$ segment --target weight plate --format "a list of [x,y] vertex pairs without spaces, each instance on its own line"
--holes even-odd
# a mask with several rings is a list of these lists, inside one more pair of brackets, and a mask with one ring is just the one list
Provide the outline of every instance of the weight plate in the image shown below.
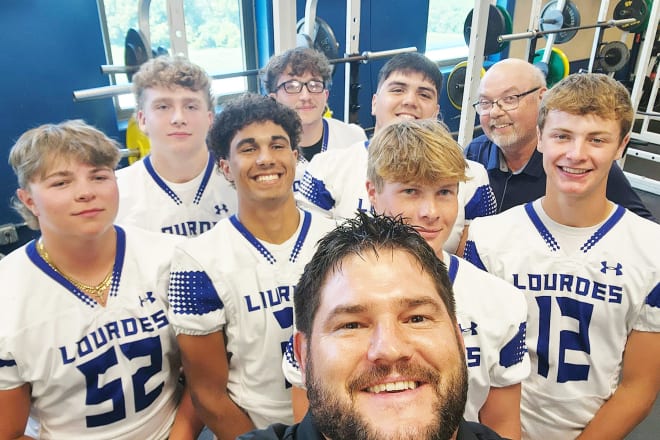
[[[553,47],[547,67],[546,82],[548,89],[568,75],[570,68],[568,59],[563,51],[555,47]],[[543,56],[545,49],[535,51],[534,64],[542,63]],[[546,66],[538,66],[541,68]]]
[[[462,103],[465,87],[465,80],[468,61],[464,61],[457,64],[452,70],[448,76],[446,88],[448,97],[451,104],[458,110],[462,110]],[[485,69],[482,67],[480,74],[482,78],[485,73]]]
[[[552,0],[543,7],[540,18],[540,30],[544,31],[561,29],[579,27],[581,21],[579,11],[576,5],[570,0],[566,2],[560,18],[557,14],[557,0]],[[556,33],[555,44],[562,44],[568,42],[578,33],[576,29],[571,31],[564,31]]]
[[[506,20],[500,9],[492,5],[489,5],[488,27],[486,33],[484,51],[484,55],[489,55],[501,52],[508,46],[508,42],[504,43],[499,43],[497,39],[501,35],[507,34],[512,32],[507,32],[507,25]],[[473,10],[471,10],[466,17],[464,24],[464,38],[466,43],[469,47],[473,14]]]
[[[137,30],[130,28],[127,33],[125,39],[125,43],[124,62],[125,66],[130,67],[134,66],[138,67],[149,59],[149,54],[146,48],[145,40],[141,33]],[[134,72],[127,72],[128,81],[131,81]]]
[[597,61],[599,66],[601,67],[604,72],[611,73],[619,71],[628,63],[630,56],[630,52],[626,44],[620,41],[614,41],[602,44],[599,48]]
[[631,18],[635,18],[638,22],[630,24],[626,24],[618,26],[621,30],[634,33],[642,33],[646,29],[649,18],[650,4],[652,1],[647,2],[646,0],[622,0],[614,7],[613,18],[615,20]]
[[498,5],[495,6],[499,9],[503,16],[505,20],[505,34],[512,34],[513,32],[513,20],[507,9],[504,6]]
[[[316,16],[315,23],[315,29],[316,37],[313,42],[313,48],[323,53],[328,60],[331,60],[339,58],[339,44],[330,25],[322,19]],[[304,26],[305,19],[304,18],[298,21],[296,28],[297,33],[301,36],[301,32]],[[333,73],[336,65],[332,64]],[[308,39],[311,37],[307,36],[305,37]]]
[[448,76],[447,83],[447,92],[449,100],[453,107],[459,110],[462,110],[462,101],[465,84],[465,80],[467,65],[467,60],[457,64],[452,70]]

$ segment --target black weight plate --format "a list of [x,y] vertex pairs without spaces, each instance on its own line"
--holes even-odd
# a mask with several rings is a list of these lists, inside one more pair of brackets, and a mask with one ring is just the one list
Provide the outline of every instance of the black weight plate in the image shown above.
[[614,7],[613,19],[617,20],[621,19],[634,18],[639,22],[617,26],[621,30],[634,33],[642,33],[646,28],[649,18],[649,6],[645,0],[622,0]]
[[[339,59],[339,44],[330,25],[322,19],[316,16],[315,25],[316,36],[313,42],[313,47],[324,54],[328,60]],[[305,18],[299,20],[296,27],[296,32],[300,34],[304,26]],[[335,67],[333,63],[332,65],[333,73]]]
[[630,52],[627,46],[622,41],[613,41],[604,44],[599,47],[598,56],[598,64],[605,72],[610,73],[619,71],[629,62]]
[[[577,7],[573,2],[569,0],[565,4],[562,14],[563,19],[561,29],[579,27],[581,20],[579,11]],[[553,14],[557,7],[557,0],[553,0],[546,4],[541,11],[540,22],[540,31],[555,30],[556,27],[549,25],[544,25],[544,17],[554,18]],[[555,42],[557,44],[562,44],[568,42],[577,34],[577,30],[573,30],[571,31],[563,31],[556,33]]]
[[[489,6],[488,26],[485,39],[484,55],[489,55],[501,52],[503,50],[507,47],[507,43],[498,43],[498,36],[508,34],[506,20],[501,11],[496,6],[490,5]],[[464,25],[464,38],[467,45],[469,46],[470,42],[471,28],[472,24],[473,10],[471,10],[465,20]]]
[[[149,55],[146,48],[145,40],[140,32],[130,27],[126,35],[125,40],[124,65],[128,67],[138,67],[149,59]],[[134,72],[127,72],[128,81],[131,81]]]

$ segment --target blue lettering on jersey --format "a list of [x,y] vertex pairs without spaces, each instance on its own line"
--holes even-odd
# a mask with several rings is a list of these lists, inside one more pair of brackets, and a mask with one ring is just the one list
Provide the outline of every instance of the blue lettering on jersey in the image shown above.
[[513,274],[513,282],[514,286],[522,290],[527,290],[535,292],[548,291],[553,291],[571,293],[586,297],[589,296],[594,299],[610,303],[620,304],[622,300],[623,292],[622,286],[605,284],[582,277],[568,274],[558,274]]
[[[85,404],[87,405],[86,426],[90,428],[108,425],[123,420],[126,416],[128,411],[140,412],[148,407],[156,400],[163,390],[164,380],[158,380],[157,375],[163,370],[163,356],[160,336],[153,336],[120,344],[117,350],[114,346],[95,357],[77,366],[78,370],[85,376],[86,390]],[[137,367],[132,375],[120,376],[110,380],[101,377],[111,374],[107,370],[119,363],[118,354],[130,362],[138,360],[134,363]],[[133,400],[132,405],[127,405],[123,381],[130,382],[133,393]],[[99,408],[107,410],[99,413]]]
[[361,197],[360,199],[359,197],[358,202],[357,210],[361,212],[365,212],[369,209],[365,207],[364,206],[364,201]]
[[465,348],[466,352],[467,366],[470,367],[477,367],[480,365],[481,361],[480,351],[480,347],[467,347]]
[[201,234],[211,229],[217,222],[215,221],[187,221],[181,223],[162,227],[161,230],[163,233],[167,233],[176,235],[187,236],[196,236]]
[[270,308],[281,305],[283,301],[288,302],[292,302],[292,295],[295,289],[295,286],[279,286],[275,289],[270,289],[264,292],[260,292],[256,295],[248,295],[244,296],[248,312],[253,312],[258,310]]
[[149,316],[135,318],[133,317],[107,323],[86,335],[78,341],[67,348],[66,345],[59,347],[60,353],[62,357],[63,364],[68,364],[74,361],[78,358],[83,358],[105,346],[110,341],[114,339],[120,339],[142,333],[151,333],[168,325],[169,323],[164,310],[160,310]]

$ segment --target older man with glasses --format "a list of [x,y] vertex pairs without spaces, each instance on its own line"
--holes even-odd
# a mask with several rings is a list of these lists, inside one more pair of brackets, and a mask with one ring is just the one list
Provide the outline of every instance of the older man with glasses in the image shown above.
[[[510,58],[501,61],[491,66],[481,80],[479,90],[479,99],[474,105],[476,111],[479,115],[484,134],[474,139],[465,150],[465,154],[468,159],[481,163],[488,171],[490,182],[497,201],[498,212],[537,199],[545,193],[546,175],[542,165],[542,154],[537,151],[537,119],[539,106],[543,95],[547,89],[544,74],[533,65],[523,60]],[[610,169],[607,188],[607,198],[648,219],[655,220],[633,189],[618,165],[614,163]]]

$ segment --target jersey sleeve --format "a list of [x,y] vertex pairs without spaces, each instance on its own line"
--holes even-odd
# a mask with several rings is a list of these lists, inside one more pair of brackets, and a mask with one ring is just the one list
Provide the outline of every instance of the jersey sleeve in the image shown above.
[[335,200],[333,196],[331,185],[327,180],[328,171],[324,165],[330,152],[323,152],[314,156],[307,166],[300,183],[300,188],[295,194],[298,205],[303,209],[320,214],[329,218],[333,217],[332,211],[335,205]]
[[[506,329],[500,342],[499,357],[498,363],[493,365],[490,372],[491,382],[491,386],[498,387],[504,387],[516,384],[522,382],[530,374],[530,360],[526,344],[527,314],[527,305],[524,297],[520,294],[511,300],[507,307],[509,316],[506,320],[509,324]],[[506,318],[502,317],[503,322]]]
[[465,216],[465,223],[469,224],[474,218],[492,215],[496,213],[496,200],[492,189],[490,185],[488,175],[483,165],[473,161],[468,161],[468,165],[467,172],[469,180],[465,182],[465,200],[464,204]]
[[174,254],[171,266],[169,281],[168,298],[170,305],[168,313],[172,325],[176,334],[199,335],[206,335],[223,329],[226,322],[225,306],[210,276],[199,263],[182,248],[177,248]]
[[647,295],[643,304],[641,312],[638,317],[637,321],[634,323],[633,328],[638,331],[653,332],[660,332],[660,282],[657,282],[651,292]]
[[10,336],[6,335],[0,335],[0,390],[8,390],[16,388],[26,383],[21,377],[19,368],[10,347]]

